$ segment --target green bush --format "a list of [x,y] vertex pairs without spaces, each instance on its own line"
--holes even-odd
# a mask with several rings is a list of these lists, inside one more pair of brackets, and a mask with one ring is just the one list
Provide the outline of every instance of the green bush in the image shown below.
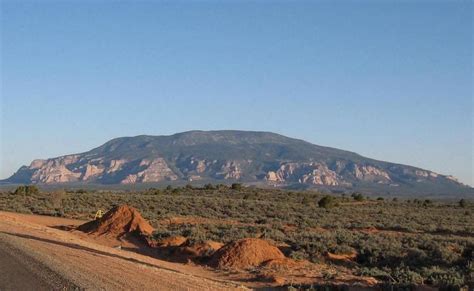
[[396,283],[404,285],[417,284],[423,284],[423,277],[418,273],[414,271],[412,271],[409,267],[405,267],[401,266],[403,267],[398,267],[394,269],[391,273],[393,278],[396,282]]
[[234,190],[241,190],[242,188],[242,184],[238,183],[234,183],[231,185],[231,189]]
[[360,193],[354,193],[350,196],[356,201],[362,201],[364,200],[364,196]]
[[14,194],[21,195],[31,195],[38,194],[39,192],[39,190],[37,186],[31,185],[23,185],[25,186],[20,186],[15,189]]
[[423,277],[425,277],[428,284],[438,286],[455,286],[460,287],[464,285],[465,279],[461,271],[455,268],[443,269],[439,267],[435,266],[430,268],[424,268],[422,271]]
[[[373,276],[387,284],[407,284],[421,281],[437,286],[450,286],[473,281],[474,267],[473,259],[474,233],[474,221],[472,217],[472,205],[461,208],[451,203],[436,201],[429,211],[421,208],[425,199],[412,203],[342,203],[328,211],[323,207],[319,207],[319,201],[329,200],[329,205],[342,201],[346,202],[354,198],[327,196],[313,191],[288,191],[277,189],[260,189],[242,186],[238,192],[230,187],[222,184],[189,189],[169,186],[168,190],[148,189],[141,192],[109,191],[90,191],[78,193],[74,191],[40,192],[19,188],[16,195],[9,192],[0,192],[0,210],[60,216],[82,219],[92,219],[98,208],[106,210],[114,205],[126,203],[138,209],[147,220],[156,228],[155,238],[182,234],[192,240],[212,240],[225,243],[243,237],[261,237],[285,246],[284,251],[287,256],[330,264],[323,255],[327,252],[342,254],[356,251],[358,255],[351,269],[354,273]],[[204,218],[202,222],[191,224],[171,224],[162,222],[175,216]],[[360,230],[372,227],[378,228],[374,233]]]
[[334,207],[336,205],[335,198],[331,196],[327,195],[326,195],[318,201],[318,206],[322,208],[326,208],[326,209]]

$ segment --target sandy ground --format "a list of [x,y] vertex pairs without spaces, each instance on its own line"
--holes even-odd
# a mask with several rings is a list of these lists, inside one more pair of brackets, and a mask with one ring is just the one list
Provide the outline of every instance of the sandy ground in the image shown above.
[[0,290],[53,290],[72,289],[76,286],[61,277],[46,267],[12,246],[5,242],[5,234],[0,234]]
[[214,272],[195,266],[163,261],[154,258],[96,243],[92,240],[73,232],[61,230],[64,225],[79,225],[83,221],[42,216],[27,215],[7,212],[0,212],[0,290],[65,290],[69,289],[140,290],[242,290],[246,288],[235,282],[224,279]]

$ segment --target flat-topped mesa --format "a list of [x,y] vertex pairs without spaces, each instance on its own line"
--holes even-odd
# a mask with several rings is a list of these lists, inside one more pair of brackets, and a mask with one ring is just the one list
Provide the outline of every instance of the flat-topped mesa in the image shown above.
[[29,167],[22,167],[8,179],[1,182],[31,184],[82,183],[99,184],[166,183],[170,181],[204,181],[201,183],[247,183],[255,185],[263,184],[281,187],[302,188],[321,188],[325,190],[346,191],[368,191],[376,193],[419,194],[473,193],[472,188],[459,183],[455,178],[414,167],[369,159],[351,152],[315,145],[304,141],[266,132],[226,131],[191,131],[168,136],[139,136],[114,139],[93,150],[83,153],[42,160],[34,160]]

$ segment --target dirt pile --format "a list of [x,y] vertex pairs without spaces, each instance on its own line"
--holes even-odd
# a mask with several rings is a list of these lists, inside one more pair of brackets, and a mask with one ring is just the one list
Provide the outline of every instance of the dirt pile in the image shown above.
[[275,259],[284,259],[285,257],[279,249],[265,240],[253,238],[246,238],[229,243],[221,248],[213,255],[209,264],[214,267],[219,268],[248,269],[247,268],[260,265],[265,262]]
[[99,235],[103,235],[117,237],[121,237],[127,234],[133,233],[143,235],[151,235],[154,229],[141,215],[136,209],[127,205],[122,205],[114,207],[103,216],[100,219],[91,221],[79,226],[78,230],[92,234]]

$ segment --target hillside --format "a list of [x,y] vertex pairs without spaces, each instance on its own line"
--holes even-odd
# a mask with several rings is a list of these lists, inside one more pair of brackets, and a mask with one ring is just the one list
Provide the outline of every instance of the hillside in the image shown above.
[[367,192],[435,194],[463,193],[472,192],[472,188],[459,183],[455,178],[414,167],[370,159],[351,152],[316,145],[303,141],[268,132],[230,131],[190,131],[167,136],[141,136],[116,138],[88,152],[63,156],[44,160],[35,160],[28,166],[24,166],[4,182],[10,183],[57,184],[69,183],[82,184],[103,184],[168,183],[191,182],[196,183],[213,182],[224,183],[237,181],[242,183],[263,184],[281,187],[306,188],[311,187],[322,188],[335,191],[362,190]]

